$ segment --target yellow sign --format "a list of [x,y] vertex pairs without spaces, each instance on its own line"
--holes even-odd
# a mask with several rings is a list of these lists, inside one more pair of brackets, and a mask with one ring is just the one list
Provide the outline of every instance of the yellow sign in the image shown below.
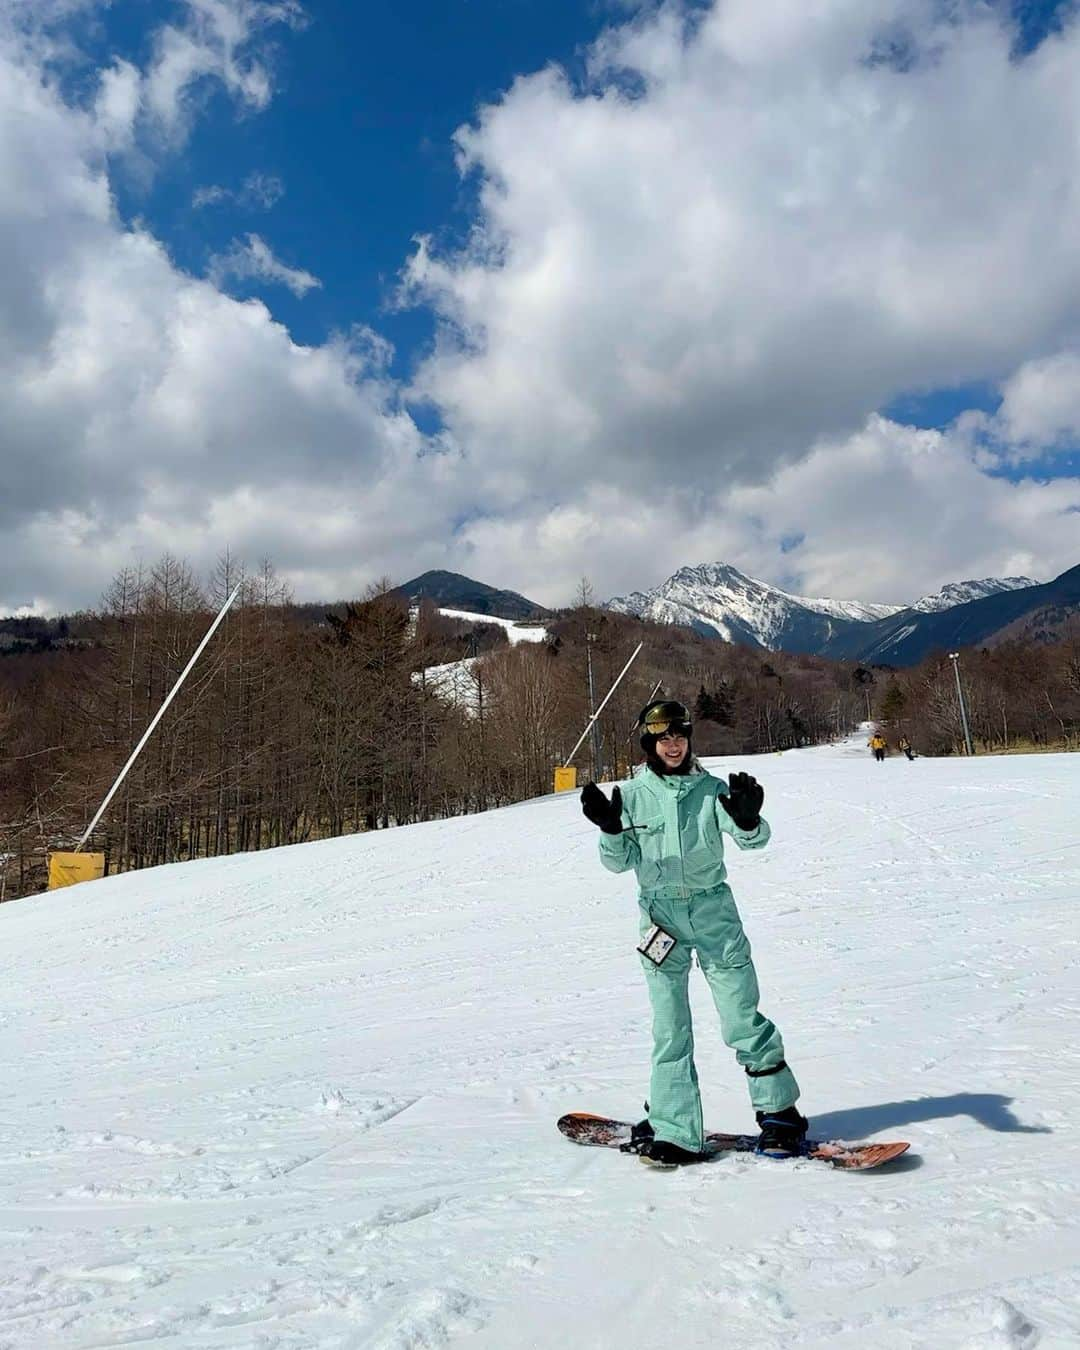
[[50,891],[85,881],[99,879],[104,876],[105,864],[105,855],[101,853],[54,852],[49,855],[49,866],[48,887]]
[[575,766],[561,766],[555,768],[554,777],[554,791],[557,793],[576,789],[577,783],[577,771]]

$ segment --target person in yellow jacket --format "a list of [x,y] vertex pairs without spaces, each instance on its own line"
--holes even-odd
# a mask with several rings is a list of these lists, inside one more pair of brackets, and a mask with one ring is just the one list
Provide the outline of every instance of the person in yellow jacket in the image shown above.
[[869,748],[872,750],[875,760],[882,761],[886,758],[887,748],[887,743],[885,739],[879,732],[875,732],[871,737],[868,743]]

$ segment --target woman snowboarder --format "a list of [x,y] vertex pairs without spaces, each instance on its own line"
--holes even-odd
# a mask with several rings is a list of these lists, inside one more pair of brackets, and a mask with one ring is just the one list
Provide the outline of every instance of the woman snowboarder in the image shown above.
[[758,1152],[777,1157],[797,1155],[808,1124],[795,1108],[800,1089],[786,1063],[780,1032],[758,1009],[759,990],[749,945],[726,878],[722,836],[727,833],[741,849],[760,849],[768,842],[771,830],[760,814],[765,792],[748,773],[734,773],[727,783],[704,770],[691,751],[691,715],[681,702],[662,701],[643,708],[637,722],[647,765],[623,786],[614,786],[610,801],[595,783],[586,784],[581,795],[583,813],[602,831],[599,848],[602,864],[616,874],[634,868],[638,881],[642,942],[639,946],[653,1013],[653,1046],[648,1117],[634,1128],[631,1148],[653,1166],[677,1166],[705,1160],[702,1110],[695,1065],[688,983],[693,950],[710,987],[725,1040],[748,1075],[749,1093],[760,1129]]

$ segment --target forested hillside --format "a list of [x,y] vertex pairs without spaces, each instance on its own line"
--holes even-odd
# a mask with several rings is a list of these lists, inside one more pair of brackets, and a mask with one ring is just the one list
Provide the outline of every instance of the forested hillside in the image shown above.
[[[861,690],[845,667],[810,658],[777,658],[763,665],[758,654],[677,630],[583,607],[548,621],[548,641],[511,648],[498,626],[447,619],[427,603],[412,613],[389,583],[355,602],[314,616],[299,609],[269,568],[244,580],[242,595],[148,745],[91,841],[115,871],[470,812],[552,791],[553,768],[567,756],[588,720],[587,631],[598,701],[640,640],[645,650],[600,718],[600,763],[591,763],[591,740],[575,759],[583,777],[625,772],[637,748],[631,732],[635,714],[656,686],[694,703],[704,691],[715,719],[700,726],[697,743],[702,752],[772,749],[821,741],[850,726],[864,704]],[[167,556],[146,574],[119,574],[97,614],[84,619],[80,644],[7,655],[0,663],[0,892],[8,899],[43,887],[47,852],[77,839],[238,577],[227,561],[204,587],[185,562]],[[424,671],[465,657],[476,694],[466,709],[444,701]]]
[[[624,776],[639,755],[632,724],[640,707],[656,691],[685,700],[693,709],[697,753],[733,755],[819,744],[845,734],[861,719],[879,719],[892,743],[906,733],[921,754],[956,754],[964,744],[953,666],[941,652],[910,671],[756,650],[583,604],[545,619],[546,641],[511,646],[499,624],[445,617],[428,601],[413,611],[388,581],[354,602],[326,608],[296,605],[269,565],[243,580],[242,594],[89,841],[113,872],[469,813],[546,793],[589,719],[589,655],[598,703],[640,641],[644,651],[599,718],[598,747],[588,738],[574,760],[580,779]],[[50,640],[0,656],[0,900],[43,889],[48,853],[76,841],[240,574],[227,560],[204,586],[184,562],[167,555],[152,570],[119,574],[97,613],[51,622]],[[1080,625],[1052,644],[1025,641],[963,653],[961,668],[977,750],[1074,747],[1080,742]],[[449,700],[435,670],[455,661],[470,697]]]

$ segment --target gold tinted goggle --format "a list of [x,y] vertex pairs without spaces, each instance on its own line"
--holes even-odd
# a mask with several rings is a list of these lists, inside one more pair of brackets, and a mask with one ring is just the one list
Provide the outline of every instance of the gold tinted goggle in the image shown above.
[[648,720],[644,723],[647,734],[658,737],[668,734],[679,735],[685,737],[689,735],[690,725],[689,721],[662,719],[664,720]]

